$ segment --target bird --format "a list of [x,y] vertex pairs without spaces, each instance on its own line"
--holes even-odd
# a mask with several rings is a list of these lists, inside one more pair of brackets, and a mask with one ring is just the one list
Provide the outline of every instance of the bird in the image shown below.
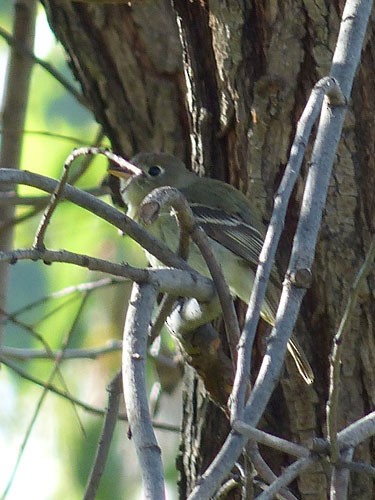
[[[107,171],[120,179],[120,195],[127,209],[127,215],[135,221],[142,224],[139,209],[145,197],[157,188],[167,186],[175,187],[185,196],[196,220],[208,236],[214,255],[222,267],[224,276],[233,295],[248,304],[253,285],[260,253],[263,245],[266,228],[252,207],[248,198],[235,187],[220,180],[199,176],[187,169],[183,161],[172,155],[165,153],[146,153],[142,152],[135,155],[130,161],[130,169],[111,162]],[[178,246],[178,227],[176,218],[168,207],[162,209],[157,219],[147,226],[147,230],[165,243],[170,248],[175,251]],[[273,265],[265,299],[261,308],[261,317],[270,325],[274,325],[281,285],[277,270]],[[302,377],[308,385],[314,381],[314,374],[304,352],[293,333],[288,343],[288,349]],[[197,271],[205,276],[210,276],[207,266],[197,247],[191,242],[188,263]],[[149,253],[148,258],[152,267],[158,267],[162,264]]]

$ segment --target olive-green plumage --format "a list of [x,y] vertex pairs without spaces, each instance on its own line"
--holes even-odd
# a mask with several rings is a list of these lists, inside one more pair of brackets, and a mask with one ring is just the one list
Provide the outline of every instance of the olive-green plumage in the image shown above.
[[[127,208],[127,215],[139,222],[138,209],[143,200],[153,189],[163,186],[171,186],[180,190],[186,198],[196,218],[211,240],[213,251],[223,270],[224,275],[233,294],[247,303],[250,297],[259,256],[263,243],[265,228],[252,209],[246,196],[229,184],[209,178],[201,178],[187,170],[183,162],[174,156],[162,153],[140,153],[129,162],[140,169],[133,173],[118,167],[110,167],[109,172],[121,178],[120,191]],[[147,225],[147,230],[165,242],[174,251],[178,244],[178,231],[176,219],[169,209],[164,209],[154,223]],[[277,271],[273,269],[265,300],[261,312],[263,319],[273,325],[280,291],[280,283]],[[314,377],[310,365],[296,340],[293,336],[287,346],[301,374],[307,383],[311,383]],[[197,247],[192,243],[190,248],[188,262],[197,271],[207,276],[209,275],[207,267]],[[151,265],[156,266],[160,264],[152,255],[148,255]]]

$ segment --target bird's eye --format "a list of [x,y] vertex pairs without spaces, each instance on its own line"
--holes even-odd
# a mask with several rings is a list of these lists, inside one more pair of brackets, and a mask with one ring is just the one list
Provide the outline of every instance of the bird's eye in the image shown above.
[[162,172],[162,168],[157,165],[152,165],[148,170],[148,174],[153,177],[155,177],[161,174]]

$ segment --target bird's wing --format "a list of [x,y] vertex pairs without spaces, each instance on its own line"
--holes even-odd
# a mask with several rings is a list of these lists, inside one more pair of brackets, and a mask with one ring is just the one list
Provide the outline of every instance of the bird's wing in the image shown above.
[[[255,272],[258,262],[259,256],[263,243],[263,234],[256,228],[250,224],[244,221],[238,216],[227,213],[219,208],[215,208],[209,207],[195,203],[190,203],[193,213],[197,220],[208,236],[244,259],[251,267]],[[302,349],[299,345],[294,335],[288,342],[288,350],[294,360],[299,371],[307,384],[311,384],[315,378],[310,365]],[[262,316],[268,323],[273,324],[278,301],[278,292],[280,288],[279,279],[275,267],[271,271],[270,281],[274,287],[269,287],[265,303],[269,306],[269,310],[263,309]]]
[[263,235],[255,228],[241,219],[218,208],[214,208],[199,204],[193,203],[191,206],[194,216],[209,237],[221,244],[229,250],[243,258],[254,269],[257,265],[259,256],[263,243]]

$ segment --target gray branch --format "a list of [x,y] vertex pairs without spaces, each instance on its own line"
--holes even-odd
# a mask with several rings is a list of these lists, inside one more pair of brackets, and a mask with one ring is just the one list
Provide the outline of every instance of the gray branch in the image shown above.
[[183,296],[194,297],[198,300],[205,301],[210,301],[215,295],[210,280],[200,275],[194,271],[188,272],[179,269],[161,268],[156,269],[148,268],[139,268],[133,267],[127,264],[118,264],[110,262],[106,260],[72,252],[65,250],[42,250],[31,248],[32,249],[17,250],[6,252],[0,252],[0,262],[7,262],[14,265],[20,260],[30,260],[34,261],[41,260],[49,264],[55,262],[68,263],[87,268],[92,271],[98,271],[116,276],[126,278],[139,283],[148,283],[152,284],[162,292],[168,293],[172,293]]
[[250,439],[269,447],[276,449],[280,451],[300,458],[309,456],[310,452],[311,451],[303,446],[295,444],[291,442],[260,430],[245,424],[240,421],[235,421],[232,426],[233,430],[241,434],[245,435]]
[[194,215],[184,195],[177,189],[170,187],[163,187],[154,190],[146,197],[141,206],[141,216],[146,222],[150,222],[158,216],[161,207],[165,205],[170,205],[176,210],[180,228],[180,238],[179,249],[183,256],[187,256],[190,237],[198,247],[207,266],[210,272],[217,291],[223,315],[228,341],[233,361],[237,359],[237,344],[240,336],[240,332],[236,313],[232,297],[228,285],[225,280],[222,269],[216,259],[211,247],[208,236],[195,220]]
[[162,500],[164,496],[164,479],[161,458],[161,451],[158,445],[153,429],[148,404],[146,384],[146,367],[148,331],[151,320],[151,316],[157,295],[156,289],[149,284],[139,285],[134,283],[130,300],[124,329],[123,344],[123,383],[126,408],[131,431],[142,472],[144,489],[144,499]]
[[314,465],[319,458],[318,456],[311,456],[307,457],[301,458],[286,468],[283,472],[262,494],[257,497],[257,500],[273,500],[280,490],[288,485],[302,473]]
[[[115,209],[103,201],[70,185],[66,185],[63,190],[62,197],[89,211],[93,214],[105,220],[122,231],[140,244],[146,250],[156,257],[167,266],[193,271],[184,260],[178,257],[165,245],[142,228],[138,224],[121,212]],[[9,168],[2,168],[0,171],[0,183],[11,184],[23,184],[37,188],[52,194],[59,182],[41,175],[26,171],[20,171]]]
[[337,91],[337,83],[331,78],[325,77],[315,85],[297,126],[295,138],[291,150],[290,157],[281,182],[275,197],[274,208],[261,253],[247,312],[244,328],[241,337],[238,350],[238,362],[232,398],[232,420],[242,419],[246,393],[251,367],[251,354],[262,305],[265,297],[267,286],[278,245],[284,225],[289,200],[296,182],[298,178],[303,159],[306,146],[313,126],[320,112],[324,97],[328,93]]

